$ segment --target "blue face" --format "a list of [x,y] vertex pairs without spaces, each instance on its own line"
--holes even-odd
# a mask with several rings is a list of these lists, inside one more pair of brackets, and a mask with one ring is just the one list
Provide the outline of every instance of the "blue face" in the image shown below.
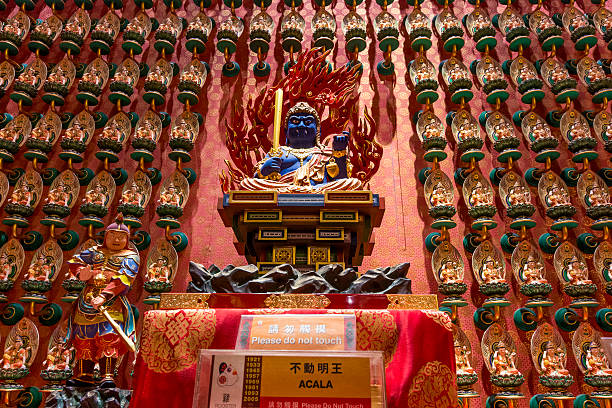
[[315,116],[308,114],[297,114],[289,116],[286,136],[288,146],[296,148],[308,148],[316,146],[316,139],[318,131]]

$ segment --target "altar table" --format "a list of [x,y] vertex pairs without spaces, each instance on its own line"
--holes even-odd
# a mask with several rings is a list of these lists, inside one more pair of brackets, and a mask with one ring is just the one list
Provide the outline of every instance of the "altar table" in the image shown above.
[[331,309],[179,309],[147,311],[144,318],[140,349],[135,367],[131,408],[148,408],[152,407],[177,408],[191,407],[195,378],[198,349],[233,349],[238,331],[241,314],[278,314],[283,313],[302,314],[355,313],[357,323],[357,350],[383,350],[386,366],[386,381],[387,403],[389,408],[456,408],[457,402],[452,327],[450,319],[445,313],[431,310]]

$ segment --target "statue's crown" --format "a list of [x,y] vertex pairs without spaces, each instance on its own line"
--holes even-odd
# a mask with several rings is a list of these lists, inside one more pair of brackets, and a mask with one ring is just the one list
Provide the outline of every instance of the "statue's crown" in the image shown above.
[[114,231],[123,232],[129,234],[129,230],[128,226],[123,223],[123,218],[121,214],[120,213],[117,217],[115,222],[109,225],[106,229],[106,231]]
[[320,124],[320,119],[317,111],[311,105],[306,102],[301,101],[297,103],[292,107],[288,111],[285,118],[285,127],[287,127],[289,118],[293,115],[298,114],[308,114],[314,116],[318,128]]

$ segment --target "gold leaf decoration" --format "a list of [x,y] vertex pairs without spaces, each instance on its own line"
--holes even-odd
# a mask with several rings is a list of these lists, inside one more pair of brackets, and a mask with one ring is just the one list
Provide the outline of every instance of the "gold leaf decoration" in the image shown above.
[[454,375],[448,366],[438,361],[431,361],[421,368],[418,373],[414,378],[411,386],[406,407],[417,407],[440,408],[457,407],[457,394]]

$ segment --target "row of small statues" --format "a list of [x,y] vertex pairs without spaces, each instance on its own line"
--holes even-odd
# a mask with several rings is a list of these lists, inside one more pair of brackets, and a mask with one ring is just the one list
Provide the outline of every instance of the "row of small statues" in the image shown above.
[[[68,207],[73,199],[73,193],[68,185],[60,185],[60,189],[51,190],[45,200],[45,204],[53,204]],[[23,187],[14,189],[9,200],[14,203],[25,206],[30,206],[35,200],[35,192],[25,184]],[[98,185],[93,190],[87,191],[83,200],[83,204],[93,204],[103,206],[107,205],[108,196],[104,191],[104,186]],[[124,189],[121,196],[121,203],[139,206],[144,202],[144,194],[140,191],[136,185],[131,188]],[[176,187],[171,186],[161,194],[157,204],[164,205],[180,206],[182,198]]]
[[[588,268],[584,261],[574,255],[566,263],[563,273],[568,279],[568,283],[578,285],[585,285],[593,283],[588,277]],[[522,284],[547,283],[545,276],[545,268],[542,262],[534,257],[527,258],[518,272],[523,279]],[[505,270],[498,260],[488,256],[483,262],[478,272],[482,279],[483,283],[497,283],[506,282],[505,274]],[[463,282],[464,278],[464,269],[463,264],[454,259],[450,258],[445,260],[439,268],[437,273],[442,283],[456,283]],[[606,267],[608,272],[612,274],[612,260],[608,260]]]
[[[552,342],[548,342],[542,355],[539,370],[543,375],[550,376],[568,376],[569,372],[566,367],[566,352],[559,346],[555,346]],[[593,342],[589,346],[585,357],[586,375],[597,375],[612,376],[612,370],[609,360],[602,348],[598,343]],[[492,374],[501,376],[518,374],[519,372],[516,366],[516,352],[508,350],[504,343],[500,342],[496,347],[491,360]],[[457,374],[474,374],[475,371],[471,364],[469,356],[471,352],[467,345],[455,343],[455,354]]]
[[[468,198],[467,204],[471,207],[486,206],[495,206],[493,190],[478,182],[472,189]],[[559,206],[571,205],[570,197],[566,193],[566,191],[557,184],[553,184],[547,190],[544,199],[548,207],[553,208]],[[514,206],[531,204],[531,195],[529,191],[526,187],[519,184],[509,187],[506,199],[509,205]],[[429,199],[432,207],[453,205],[453,195],[441,182],[434,186]],[[595,185],[588,190],[585,199],[592,206],[597,206],[610,205],[610,194],[606,189],[599,185]]]
[[[42,364],[42,370],[59,371],[66,371],[71,369],[74,361],[74,355],[75,351],[73,346],[68,346],[62,342],[58,342],[48,350],[46,358]],[[27,368],[28,357],[32,352],[31,347],[18,336],[12,344],[5,348],[0,365],[4,370],[10,370],[23,369]]]
[[[26,280],[41,281],[49,281],[52,274],[54,273],[55,263],[53,259],[41,252],[38,258],[31,263],[27,271]],[[147,269],[148,275],[147,277],[149,282],[169,282],[169,278],[172,272],[167,258],[161,256],[151,264]],[[6,253],[0,253],[0,281],[8,280],[13,271],[14,263]],[[75,274],[69,272],[65,275],[67,279],[78,279]]]

